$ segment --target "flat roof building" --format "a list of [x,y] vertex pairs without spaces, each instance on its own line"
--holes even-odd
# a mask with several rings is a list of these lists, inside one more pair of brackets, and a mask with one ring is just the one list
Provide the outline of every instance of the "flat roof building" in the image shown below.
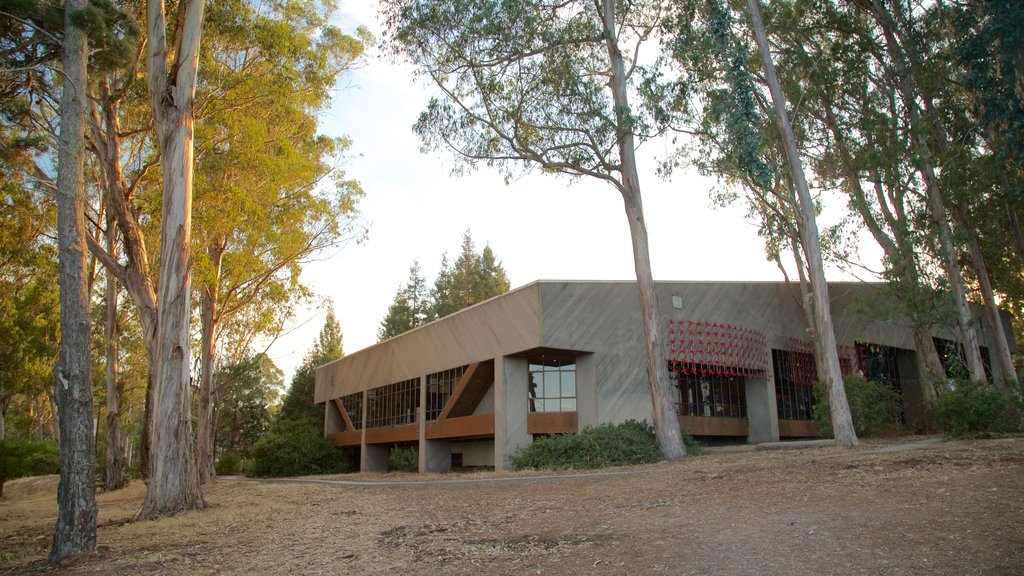
[[[454,467],[492,466],[499,471],[508,467],[508,456],[538,435],[571,432],[602,423],[651,419],[643,331],[636,282],[536,281],[317,368],[315,402],[325,404],[325,436],[340,446],[359,447],[361,471],[386,471],[389,449],[396,445],[417,445],[420,471],[445,471]],[[811,417],[816,372],[798,285],[774,282],[656,282],[661,315],[680,426],[695,436],[728,437],[749,443],[818,435]],[[845,373],[860,372],[870,379],[889,381],[903,396],[906,421],[915,422],[921,411],[921,389],[912,328],[908,321],[885,319],[871,310],[890,309],[882,283],[829,283],[839,356]],[[943,359],[956,357],[957,341],[953,330],[937,330],[932,333]],[[992,327],[982,307],[971,307],[986,360]],[[1008,315],[1001,326],[1014,345]]]

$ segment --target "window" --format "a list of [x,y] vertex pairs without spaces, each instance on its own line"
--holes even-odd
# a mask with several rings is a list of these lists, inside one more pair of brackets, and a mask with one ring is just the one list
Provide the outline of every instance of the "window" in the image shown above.
[[529,412],[573,412],[577,411],[576,396],[576,368],[574,360],[566,361],[540,358],[529,360]]
[[897,349],[889,346],[862,342],[856,342],[856,349],[859,367],[865,379],[878,382],[884,382],[890,384],[898,393],[900,390],[900,379],[897,361]]
[[[969,378],[969,372],[963,348],[960,342],[939,338],[932,339],[947,377],[953,379],[959,378],[964,379]],[[988,348],[983,346],[979,346],[979,351],[982,357],[983,367],[988,380],[992,381],[991,365]]]
[[363,396],[362,392],[352,393],[341,398],[341,402],[351,421],[355,430],[362,429],[362,408]]
[[431,374],[427,378],[426,409],[426,420],[429,421],[437,419],[451,395],[468,368],[468,365]]
[[817,378],[815,361],[813,355],[808,352],[772,349],[772,356],[778,415],[779,419],[796,420],[812,420],[815,402],[813,388],[814,383]]
[[371,428],[409,424],[416,422],[416,415],[419,404],[419,378],[412,379],[368,390],[366,394],[367,410],[367,418],[366,427]]
[[677,414],[687,416],[746,418],[745,387],[745,376],[731,375],[727,369],[713,366],[701,366],[699,372],[696,366],[688,363],[673,363],[672,368],[672,376],[677,385],[674,391]]

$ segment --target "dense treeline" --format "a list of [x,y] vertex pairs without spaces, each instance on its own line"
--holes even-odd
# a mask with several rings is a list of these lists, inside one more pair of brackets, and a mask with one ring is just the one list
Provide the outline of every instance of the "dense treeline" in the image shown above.
[[478,254],[471,233],[468,229],[464,234],[460,255],[450,263],[447,253],[442,255],[439,271],[432,288],[428,289],[426,281],[422,276],[418,262],[413,261],[406,284],[398,289],[378,330],[378,342],[406,332],[411,329],[510,290],[510,282],[504,269],[488,244]]

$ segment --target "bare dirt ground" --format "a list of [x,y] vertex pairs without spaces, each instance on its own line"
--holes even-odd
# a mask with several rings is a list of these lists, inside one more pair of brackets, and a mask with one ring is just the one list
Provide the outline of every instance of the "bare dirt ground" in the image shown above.
[[[135,481],[127,490],[99,494],[98,552],[62,566],[41,569],[44,574],[439,574],[952,574],[1024,574],[1024,437],[940,443],[907,451],[881,453],[877,448],[909,439],[870,442],[855,449],[827,448],[711,454],[679,462],[613,470],[605,474],[565,474],[555,478],[527,474],[415,475],[361,475],[337,477],[346,480],[386,480],[388,485],[289,483],[221,479],[205,491],[209,509],[148,522],[130,522],[144,495],[144,484]],[[9,482],[0,505],[0,573],[35,573],[48,550],[55,516],[55,476]]]

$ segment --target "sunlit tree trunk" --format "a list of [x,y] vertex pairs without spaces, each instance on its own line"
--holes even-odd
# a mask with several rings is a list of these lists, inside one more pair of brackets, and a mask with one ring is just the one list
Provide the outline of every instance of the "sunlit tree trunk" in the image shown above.
[[[988,315],[991,328],[990,334],[996,358],[1005,379],[1017,384],[1018,380],[1008,342],[1003,326],[998,306],[995,301],[994,293],[988,273],[988,269],[983,256],[977,236],[971,232],[967,240],[968,250],[977,274],[980,289]],[[995,385],[1003,391],[1008,392],[1003,380],[999,378],[994,378]]]
[[60,479],[57,492],[58,513],[49,560],[53,564],[69,557],[87,553],[95,549],[97,510],[95,495],[95,440],[93,428],[93,405],[91,371],[89,302],[84,219],[85,206],[83,174],[87,104],[87,40],[85,30],[73,23],[76,13],[84,10],[87,4],[84,0],[68,0],[64,7],[63,74],[58,151],[58,235],[61,343],[59,360],[54,371],[60,428]]
[[[619,154],[622,166],[622,182],[620,190],[629,223],[647,351],[647,378],[652,401],[652,413],[657,440],[662,454],[667,458],[675,459],[687,456],[672,398],[671,383],[658,302],[650,261],[647,232],[645,223],[635,156],[635,145],[631,127],[627,127],[627,118],[617,117]],[[603,0],[601,4],[605,34],[611,66],[611,88],[616,114],[625,115],[629,108],[623,57],[619,49],[616,35],[615,4],[614,0]]]
[[124,286],[136,309],[142,329],[142,336],[148,360],[148,369],[142,439],[140,454],[140,472],[144,478],[148,478],[148,444],[152,397],[152,372],[156,354],[156,338],[157,316],[156,292],[149,274],[150,266],[145,240],[135,211],[130,204],[135,189],[125,179],[121,158],[122,144],[120,136],[120,100],[125,86],[112,87],[107,79],[103,77],[98,84],[98,97],[93,108],[93,120],[91,124],[92,141],[97,151],[96,158],[102,179],[107,210],[114,218],[121,233],[120,245],[124,254],[125,263],[87,236],[91,252],[116,279]]
[[188,0],[179,2],[173,50],[174,63],[168,68],[164,6],[162,0],[147,0],[147,47],[148,83],[161,158],[162,176],[161,240],[157,298],[158,316],[154,373],[152,384],[153,395],[150,437],[150,474],[146,497],[139,515],[143,519],[205,507],[193,454],[190,408],[190,333],[190,233],[193,154],[194,99],[204,0]]
[[215,244],[208,249],[212,270],[211,275],[201,292],[201,373],[200,394],[198,406],[196,440],[197,463],[199,472],[200,482],[205,483],[215,480],[215,443],[213,405],[212,399],[213,391],[213,373],[215,361],[215,348],[218,326],[217,296],[223,252],[220,246]]
[[[123,392],[123,383],[120,379],[118,355],[118,287],[116,278],[108,271],[106,275],[105,297],[106,303],[105,316],[106,364],[106,429],[104,443],[105,462],[104,475],[104,490],[109,491],[118,489],[126,485],[128,479],[124,471],[124,458],[120,431],[121,419],[119,405]],[[116,255],[117,251],[116,229],[113,216],[108,212],[106,220],[106,237],[108,253]]]
[[858,443],[844,389],[830,309],[830,303],[821,255],[820,240],[814,214],[813,203],[801,164],[796,143],[788,117],[785,100],[774,67],[757,0],[746,0],[754,32],[765,67],[765,75],[771,94],[797,196],[795,204],[797,218],[802,219],[801,234],[814,301],[814,308],[818,336],[828,379],[830,408],[835,440],[842,445],[854,445]]

